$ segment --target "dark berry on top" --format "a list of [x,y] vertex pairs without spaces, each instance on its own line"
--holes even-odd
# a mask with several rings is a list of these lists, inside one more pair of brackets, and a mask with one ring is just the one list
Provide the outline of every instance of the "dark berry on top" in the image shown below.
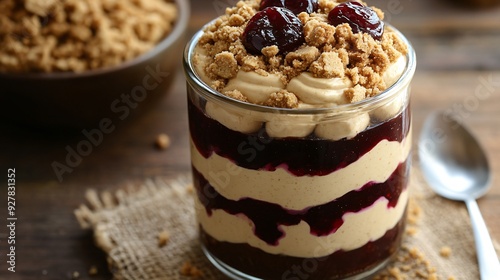
[[370,34],[375,40],[381,40],[384,30],[384,23],[380,19],[374,10],[358,2],[352,1],[354,2],[345,2],[338,5],[329,12],[328,19],[330,23],[335,26],[345,23],[348,23],[354,33],[364,32]]
[[262,0],[260,7],[260,11],[268,7],[284,7],[290,10],[297,15],[302,12],[311,13],[315,12],[318,8],[318,0]]
[[269,7],[255,14],[249,21],[242,35],[243,44],[248,52],[260,56],[262,48],[274,45],[278,47],[281,55],[295,50],[305,42],[303,31],[303,24],[291,11],[285,8],[277,7]]

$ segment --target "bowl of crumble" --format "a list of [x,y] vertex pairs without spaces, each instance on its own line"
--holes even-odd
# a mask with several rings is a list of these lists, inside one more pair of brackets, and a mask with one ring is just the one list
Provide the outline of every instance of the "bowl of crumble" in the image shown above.
[[179,62],[174,58],[180,56],[185,43],[184,36],[189,18],[189,2],[182,0],[126,0],[122,1],[102,0],[68,0],[63,2],[56,0],[26,0],[21,6],[13,0],[0,1],[0,106],[0,113],[4,120],[36,126],[60,128],[73,128],[94,127],[105,121],[122,121],[140,115],[165,96],[174,78]]

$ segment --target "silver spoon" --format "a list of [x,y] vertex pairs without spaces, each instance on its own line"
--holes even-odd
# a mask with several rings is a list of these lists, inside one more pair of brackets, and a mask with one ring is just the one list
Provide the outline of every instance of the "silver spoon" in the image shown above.
[[474,137],[462,126],[455,120],[448,115],[441,113],[434,113],[427,118],[422,130],[419,141],[419,156],[421,169],[426,180],[436,193],[449,199],[463,201],[467,204],[475,238],[481,280],[500,280],[500,263],[495,251],[492,241],[475,199],[485,194],[489,189],[491,178],[488,161],[481,147]]

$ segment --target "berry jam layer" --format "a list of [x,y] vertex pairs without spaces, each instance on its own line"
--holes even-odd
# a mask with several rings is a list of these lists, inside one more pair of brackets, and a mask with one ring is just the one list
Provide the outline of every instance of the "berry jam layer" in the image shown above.
[[401,242],[401,236],[403,235],[405,219],[403,217],[394,227],[386,232],[382,237],[354,250],[346,251],[339,251],[323,257],[311,258],[289,257],[291,256],[270,254],[246,244],[237,244],[219,241],[208,234],[201,227],[200,232],[201,241],[209,253],[222,262],[231,267],[249,275],[263,279],[277,279],[290,280],[295,279],[326,280],[343,279],[352,275],[356,275],[376,268],[378,264],[389,258],[395,254]]
[[322,176],[343,168],[355,162],[371,150],[379,143],[384,140],[391,142],[401,142],[409,135],[411,122],[408,108],[395,117],[381,124],[369,128],[350,139],[343,139],[335,141],[320,139],[313,134],[302,138],[272,138],[267,135],[264,128],[253,134],[246,134],[229,129],[217,121],[207,116],[188,97],[189,123],[191,139],[199,153],[207,159],[214,153],[230,160],[238,166],[246,169],[274,171],[280,168],[284,168],[296,176]]
[[[299,211],[287,209],[277,204],[246,198],[237,201],[228,199],[219,193],[202,174],[193,167],[193,179],[198,199],[197,204],[197,214],[200,224],[209,232],[221,240],[254,243],[259,247],[268,252],[280,252],[299,256],[305,254],[304,250],[293,252],[293,248],[287,248],[285,244],[291,240],[299,240],[304,244],[312,244],[319,239],[327,240],[333,235],[338,240],[317,252],[330,253],[336,250],[356,248],[363,245],[373,239],[378,238],[399,221],[406,207],[409,164],[405,160],[386,181],[381,183],[369,182],[359,189],[351,191],[325,204],[306,208]],[[380,219],[382,214],[385,218],[368,227],[361,227],[358,223]],[[354,242],[337,242],[342,238],[353,238]],[[355,238],[356,233],[360,233],[363,237]],[[228,227],[232,227],[234,231],[228,231]],[[338,235],[334,234],[339,231]]]

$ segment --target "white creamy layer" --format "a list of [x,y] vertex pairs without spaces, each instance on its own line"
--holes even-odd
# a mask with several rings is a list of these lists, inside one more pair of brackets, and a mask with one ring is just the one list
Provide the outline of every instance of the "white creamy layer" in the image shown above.
[[285,88],[279,76],[275,74],[268,74],[267,76],[263,76],[255,72],[251,72],[239,71],[236,77],[230,80],[227,85],[222,92],[234,90],[238,90],[246,96],[249,102],[258,104],[264,102],[269,98],[271,94]]
[[[353,87],[353,83],[347,78],[314,78],[311,73],[305,72],[291,79],[287,86],[283,83],[279,75],[273,74],[267,74],[267,76],[263,76],[254,72],[239,71],[235,78],[230,79],[226,87],[222,90],[223,92],[237,89],[253,103],[261,103],[267,100],[271,94],[280,90],[284,89],[297,95],[297,96],[302,103],[316,107],[330,107],[334,105],[345,104],[348,102],[343,93],[346,89]],[[406,63],[406,57],[402,56],[385,71],[382,77],[387,86],[394,84],[404,71]]]
[[352,82],[346,78],[333,78],[329,79],[325,78],[315,78],[312,74],[305,72],[290,80],[289,84],[286,86],[286,90],[295,94],[296,94],[300,101],[305,104],[314,105],[314,107],[327,107],[335,105],[348,103],[343,91],[353,86]]
[[212,118],[216,120],[222,124],[226,127],[232,130],[237,131],[244,133],[252,133],[258,131],[262,126],[262,122],[257,121],[253,118],[249,118],[235,111],[229,110],[216,104],[212,102],[207,102],[205,109],[206,113]]
[[315,134],[319,137],[324,139],[335,140],[339,140],[345,138],[350,139],[354,137],[358,134],[363,131],[369,126],[370,122],[370,117],[368,113],[360,113],[362,114],[352,116],[347,120],[324,122],[318,124],[315,129]]
[[399,164],[406,160],[410,152],[412,136],[411,132],[402,142],[382,140],[370,151],[348,166],[324,176],[295,176],[283,168],[278,167],[275,171],[255,170],[246,169],[238,166],[231,161],[214,153],[207,159],[202,156],[191,141],[191,150],[192,164],[210,183],[220,194],[229,199],[236,200],[243,198],[250,198],[277,204],[287,209],[300,210],[310,207],[327,203],[351,191],[359,189],[369,182],[385,182],[392,174]]
[[388,200],[383,197],[378,200],[371,206],[356,213],[346,213],[343,217],[344,224],[333,234],[319,237],[311,234],[309,225],[303,221],[296,226],[279,226],[285,234],[276,246],[270,245],[258,238],[254,233],[254,225],[245,215],[230,215],[223,210],[213,210],[209,217],[205,209],[196,198],[195,203],[198,222],[208,234],[219,241],[234,243],[246,243],[253,247],[258,248],[270,254],[281,254],[289,256],[309,258],[327,256],[339,250],[350,251],[361,247],[372,241],[379,239],[390,229],[394,227],[402,218],[408,201],[408,191],[406,190],[400,195],[396,208],[388,208]]

